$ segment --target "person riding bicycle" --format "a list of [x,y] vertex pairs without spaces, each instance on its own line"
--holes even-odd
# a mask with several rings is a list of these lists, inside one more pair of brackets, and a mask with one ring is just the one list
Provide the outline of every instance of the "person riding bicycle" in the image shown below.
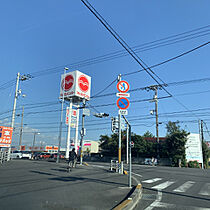
[[75,151],[75,148],[73,148],[72,151],[69,152],[69,165],[70,169],[69,167],[70,171],[72,169],[70,168],[76,167],[77,157],[77,155]]

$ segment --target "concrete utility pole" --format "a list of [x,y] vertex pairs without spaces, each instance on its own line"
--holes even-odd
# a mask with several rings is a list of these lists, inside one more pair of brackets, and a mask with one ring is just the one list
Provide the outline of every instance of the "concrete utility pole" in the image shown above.
[[[81,139],[80,148],[81,146],[80,155],[80,165],[82,165],[83,161],[83,139],[85,134],[85,130],[84,125],[85,115],[83,111],[82,118],[82,126],[81,135]],[[82,108],[84,109],[86,104],[86,100],[84,98],[83,101],[83,107]]]
[[203,161],[202,165],[202,169],[204,169],[204,165],[203,152],[203,144],[204,140],[203,127],[203,120],[201,120],[201,145],[202,157],[202,161]]
[[20,133],[19,146],[19,150],[21,150],[22,143],[22,139],[23,127],[23,122],[24,110],[24,106],[22,106],[22,112],[21,117],[22,115],[21,122],[21,126]]
[[[12,117],[11,126],[13,129],[13,133],[14,131],[14,125],[15,119],[16,105],[17,100],[18,96],[18,89],[19,85],[20,73],[18,72],[16,80],[16,84],[15,95],[13,107]],[[11,152],[11,144],[8,150],[8,153],[10,154]],[[8,161],[10,157],[10,155],[8,155]]]
[[157,87],[155,87],[155,94],[154,98],[155,102],[155,108],[156,122],[156,130],[157,144],[157,158],[159,161],[159,129],[158,114],[158,106],[157,91]]
[[[119,132],[118,130],[119,134],[119,138],[118,153],[118,163],[121,164],[121,115],[119,112],[118,117],[118,128]],[[121,81],[121,74],[119,74],[118,78],[118,82]]]
[[153,102],[155,102],[155,108],[154,112],[155,110],[156,124],[156,130],[157,146],[157,158],[159,161],[159,129],[158,114],[158,91],[157,93],[158,89],[160,89],[163,87],[160,85],[151,85],[153,86],[146,87],[145,90],[150,91],[148,90],[153,90],[155,93]]

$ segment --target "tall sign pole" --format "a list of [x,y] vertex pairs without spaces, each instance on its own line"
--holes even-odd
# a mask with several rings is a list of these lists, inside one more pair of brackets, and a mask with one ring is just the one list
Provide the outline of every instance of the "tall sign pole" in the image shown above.
[[[121,162],[121,113],[118,113],[118,122],[119,136],[118,152],[118,161],[120,165]],[[121,73],[118,77],[118,82],[122,81],[121,80]]]
[[[63,115],[64,99],[64,88],[62,90],[62,94],[61,109],[60,124],[59,132],[58,143],[58,151],[56,163],[59,163],[60,155],[61,145],[62,131]],[[64,78],[66,74],[66,72],[68,69],[66,66],[64,69]],[[65,79],[64,81],[64,86],[65,88]]]
[[83,163],[83,140],[85,133],[84,123],[85,117],[84,111],[86,103],[85,99],[83,99],[83,108],[82,119],[82,123],[81,138],[81,143],[80,148],[81,146],[80,155],[80,165],[84,164]]
[[[121,80],[121,75],[118,76],[117,90],[120,91],[116,94],[118,98],[117,103],[116,102],[118,109],[119,107],[118,114],[118,120],[119,138],[118,161],[120,166],[121,164],[121,116],[127,115],[128,113],[127,108],[128,108],[130,103],[127,97],[130,97],[130,95],[131,94],[127,93],[130,87],[127,81]],[[120,170],[119,173],[122,173],[122,170]],[[127,163],[128,161],[128,156],[127,158]]]
[[75,137],[75,151],[77,155],[78,138],[79,128],[79,112],[80,108],[79,110],[77,105],[77,111],[76,122]]
[[69,108],[68,124],[68,132],[67,136],[66,149],[66,156],[65,154],[66,158],[67,160],[69,158],[70,144],[70,139],[71,125],[72,110],[72,104],[73,106],[72,99],[70,99]]

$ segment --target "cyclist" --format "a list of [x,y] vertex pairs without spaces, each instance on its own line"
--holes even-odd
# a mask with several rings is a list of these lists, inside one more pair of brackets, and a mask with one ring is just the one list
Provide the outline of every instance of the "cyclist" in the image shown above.
[[68,168],[69,170],[67,171],[72,171],[70,170],[74,167],[76,167],[77,157],[77,155],[75,151],[75,148],[73,148],[72,151],[69,152],[69,160],[68,165],[69,167]]

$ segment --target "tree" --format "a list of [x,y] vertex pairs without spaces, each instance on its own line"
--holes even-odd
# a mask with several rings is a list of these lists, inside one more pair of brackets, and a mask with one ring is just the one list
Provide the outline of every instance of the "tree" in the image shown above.
[[208,162],[210,155],[210,151],[206,143],[204,142],[202,142],[202,147],[203,155],[204,167],[207,168],[208,166]]
[[170,120],[166,126],[167,132],[167,138],[165,144],[168,157],[172,159],[172,165],[174,166],[178,166],[179,164],[179,160],[180,158],[183,165],[187,164],[186,163],[185,146],[185,145],[187,141],[187,137],[190,133],[180,128],[180,127],[178,124],[178,122],[172,122]]

